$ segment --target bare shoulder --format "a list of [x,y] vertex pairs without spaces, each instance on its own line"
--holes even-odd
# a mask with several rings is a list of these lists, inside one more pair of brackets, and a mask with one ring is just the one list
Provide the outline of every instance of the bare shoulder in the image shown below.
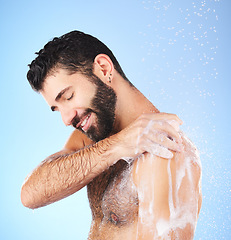
[[[171,159],[165,159],[154,155],[149,153],[142,154],[141,156],[134,161],[133,168],[133,173],[132,177],[135,185],[140,185],[140,181],[144,178],[154,179],[164,181],[165,179],[169,185],[169,175],[171,175],[171,178],[176,178],[177,176],[179,181],[185,177],[191,181],[194,180],[196,185],[200,183],[199,182],[201,177],[201,165],[199,153],[196,147],[188,137],[181,131],[182,142],[183,141],[184,150],[180,153],[172,152],[174,157]],[[180,184],[181,182],[176,183]],[[162,184],[158,183],[160,185]]]
[[193,143],[188,138],[185,134],[181,133],[182,141],[183,139],[184,150],[180,153],[173,152],[174,156],[172,159],[165,159],[149,154],[150,153],[144,154],[137,159],[135,161],[132,175],[133,181],[137,189],[139,201],[139,233],[141,238],[148,239],[154,236],[165,237],[168,235],[173,237],[182,236],[178,239],[193,239],[194,232],[199,213],[201,206],[201,167],[199,154],[197,149]]
[[62,150],[72,151],[76,151],[92,144],[93,144],[93,141],[86,136],[85,134],[78,130],[74,130],[70,136],[65,144],[64,149]]

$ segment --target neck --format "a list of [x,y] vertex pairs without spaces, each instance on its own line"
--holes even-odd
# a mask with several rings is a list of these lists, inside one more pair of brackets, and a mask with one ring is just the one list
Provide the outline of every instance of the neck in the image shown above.
[[118,132],[125,128],[136,119],[141,115],[144,113],[157,113],[159,112],[157,108],[137,89],[135,87],[131,87],[128,82],[122,79],[121,78],[120,81],[116,81],[114,84],[114,88],[117,95],[116,116],[114,128],[114,133]]

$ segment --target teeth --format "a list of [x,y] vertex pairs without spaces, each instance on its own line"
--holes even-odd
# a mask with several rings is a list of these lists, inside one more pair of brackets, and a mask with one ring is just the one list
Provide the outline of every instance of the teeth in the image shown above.
[[87,120],[87,118],[85,118],[85,120],[81,123],[81,127],[82,127],[86,124]]
[[90,116],[90,113],[84,120],[81,124],[82,129],[87,122]]

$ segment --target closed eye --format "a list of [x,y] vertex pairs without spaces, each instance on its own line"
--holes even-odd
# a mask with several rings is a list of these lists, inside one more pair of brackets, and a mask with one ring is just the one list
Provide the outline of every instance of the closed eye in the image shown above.
[[73,98],[74,94],[73,92],[69,98],[67,98],[67,100],[71,100]]

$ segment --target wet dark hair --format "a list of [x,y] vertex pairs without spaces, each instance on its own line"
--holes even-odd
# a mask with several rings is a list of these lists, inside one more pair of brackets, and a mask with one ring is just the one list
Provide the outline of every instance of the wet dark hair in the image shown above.
[[55,68],[62,68],[68,70],[71,74],[77,72],[84,74],[90,77],[93,75],[93,64],[95,57],[99,54],[105,54],[110,57],[113,63],[115,68],[118,72],[124,79],[128,81],[123,71],[115,57],[109,48],[103,43],[96,38],[92,36],[79,31],[72,31],[60,37],[56,37],[45,45],[43,49],[36,53],[38,56],[28,65],[30,69],[27,74],[27,78],[30,84],[35,91],[39,91],[43,89],[43,85],[45,78],[55,70]]

